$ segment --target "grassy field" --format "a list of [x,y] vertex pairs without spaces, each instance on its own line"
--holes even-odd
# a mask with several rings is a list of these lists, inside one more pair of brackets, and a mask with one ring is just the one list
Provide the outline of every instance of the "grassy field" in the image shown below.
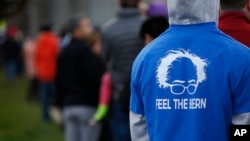
[[0,141],[63,141],[63,136],[62,132],[58,126],[53,122],[45,123],[41,120],[40,111],[40,106],[38,102],[28,103],[25,98],[26,94],[26,91],[28,83],[24,76],[20,76],[14,84],[10,85],[4,83],[3,78],[3,74],[0,70]]

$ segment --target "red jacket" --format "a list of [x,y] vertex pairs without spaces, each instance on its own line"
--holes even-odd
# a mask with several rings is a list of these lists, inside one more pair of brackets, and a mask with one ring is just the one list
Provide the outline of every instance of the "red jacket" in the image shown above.
[[57,56],[59,51],[59,41],[57,37],[53,33],[49,32],[42,32],[38,38],[36,45],[35,56],[35,67],[38,80],[44,82],[50,82],[54,81],[56,73]]
[[229,35],[235,39],[249,47],[250,47],[250,21],[244,12],[238,11],[226,11],[222,13],[219,18],[219,29],[223,31],[225,33]]

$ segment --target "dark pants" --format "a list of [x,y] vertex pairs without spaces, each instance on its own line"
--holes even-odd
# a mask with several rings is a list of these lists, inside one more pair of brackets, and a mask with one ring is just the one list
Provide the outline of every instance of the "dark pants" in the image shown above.
[[113,137],[113,141],[131,141],[130,133],[129,120],[129,114],[128,107],[124,107],[124,105],[119,102],[112,102],[111,107],[111,117],[110,121],[111,131]]
[[15,80],[17,72],[17,65],[16,61],[7,61],[4,63],[4,67],[5,79],[7,82],[11,82]]
[[44,121],[49,121],[50,119],[49,113],[49,109],[51,101],[51,99],[54,94],[54,88],[53,83],[44,83],[40,82],[40,97],[41,103],[42,113],[42,117]]
[[113,141],[112,138],[111,130],[110,127],[110,123],[109,125],[110,121],[110,117],[108,114],[107,116],[102,122],[102,127],[101,131],[100,140],[98,141]]
[[27,97],[26,97],[28,102],[34,101],[38,101],[39,99],[39,87],[38,83],[39,84],[37,79],[35,78],[33,78],[29,80],[29,83],[27,93]]

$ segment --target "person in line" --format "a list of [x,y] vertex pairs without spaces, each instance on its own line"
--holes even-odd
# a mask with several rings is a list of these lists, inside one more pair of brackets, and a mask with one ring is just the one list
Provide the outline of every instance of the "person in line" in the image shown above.
[[[105,71],[101,79],[100,89],[98,105],[97,109],[92,119],[92,124],[97,124],[95,123],[101,122],[102,126],[101,134],[100,136],[100,140],[98,141],[111,141],[112,137],[111,136],[109,121],[109,110],[110,102],[112,95],[112,87],[111,76],[109,72],[107,71]],[[101,52],[102,54],[101,45],[101,37],[99,32],[97,28],[94,33],[89,37],[88,41],[91,47],[92,52],[99,58],[101,59]]]
[[135,58],[143,47],[143,42],[140,40],[139,31],[142,24],[145,19],[145,17],[141,15],[139,9],[137,8],[140,0],[118,0],[121,8],[116,17],[104,24],[102,28],[102,44],[103,59],[107,67],[107,71],[111,74],[112,90],[112,96],[110,106],[110,123],[113,141],[130,141],[129,118],[129,108],[130,86],[129,84],[130,80],[130,74],[133,62]]
[[3,59],[4,73],[6,83],[13,83],[16,79],[16,78],[18,71],[18,62],[21,55],[21,47],[18,42],[15,38],[16,34],[17,34],[18,30],[16,26],[11,26],[7,28],[6,39],[1,46],[2,51],[3,55]]
[[42,112],[42,117],[45,122],[46,122],[50,121],[49,110],[51,103],[52,98],[54,94],[54,84],[56,73],[57,66],[56,64],[59,51],[59,40],[58,36],[53,33],[52,29],[52,25],[49,23],[45,23],[43,24],[42,24],[40,29],[40,33],[37,38],[35,50],[35,57],[34,55],[35,63],[35,70],[39,85],[39,90],[41,102]]
[[144,41],[144,45],[146,45],[148,44],[156,38],[162,33],[169,27],[168,19],[164,16],[152,16],[154,17],[149,17],[143,24],[140,30],[140,36],[143,41]]
[[60,41],[60,45],[61,51],[63,49],[70,43],[71,37],[70,32],[69,34],[67,23],[66,22],[62,24],[60,30],[59,31]]
[[250,34],[250,0],[221,0],[221,7],[222,11],[220,16],[219,19],[219,27],[222,31],[235,39],[240,42],[244,44],[249,47],[250,47],[250,38],[249,40]]
[[131,79],[130,125],[132,141],[159,141],[163,140],[178,141],[228,141],[230,136],[230,127],[238,125],[250,125],[250,97],[249,93],[250,89],[250,49],[239,42],[231,38],[219,30],[217,26],[219,10],[219,0],[168,0],[169,18],[170,27],[156,39],[143,49],[137,57],[133,64]]
[[33,100],[35,100],[35,101],[39,99],[39,90],[38,83],[36,75],[35,66],[35,62],[34,58],[35,54],[36,42],[34,38],[32,37],[27,37],[24,41],[22,49],[23,58],[24,62],[26,78],[27,77],[29,81],[28,91],[27,92],[27,97],[26,97],[29,102]]
[[[167,11],[162,11],[164,12],[159,13],[159,15],[156,13],[150,16],[143,24],[141,28],[140,34],[141,38],[145,43],[146,44],[150,42],[158,36],[168,28],[168,21],[166,17],[165,17],[167,13],[163,14],[163,13]],[[111,76],[109,72],[107,71],[102,77],[102,81],[101,86],[99,100],[99,105],[97,110],[93,118],[94,122],[99,122],[106,118],[108,114],[109,104],[110,106],[110,100],[112,96],[112,87]],[[101,43],[100,38],[98,33],[96,32],[92,34],[88,40],[92,48],[91,48],[94,53],[98,56],[101,56],[101,47],[100,49]],[[104,131],[107,131],[108,125],[107,128],[104,128]]]
[[138,8],[140,12],[143,17],[147,17],[147,13],[149,6],[147,2],[141,1],[140,1],[138,5]]
[[101,80],[104,70],[103,64],[100,58],[99,58],[92,52],[91,48],[87,42],[87,38],[93,33],[93,29],[88,18],[83,15],[78,15],[69,20],[69,31],[72,36],[70,43],[63,49],[59,56],[58,61],[58,65],[56,81],[56,94],[57,103],[61,104],[63,120],[63,125],[65,133],[65,141],[98,141],[100,136],[101,125],[100,123],[92,124],[91,122],[94,115],[96,111],[98,104],[99,92]]

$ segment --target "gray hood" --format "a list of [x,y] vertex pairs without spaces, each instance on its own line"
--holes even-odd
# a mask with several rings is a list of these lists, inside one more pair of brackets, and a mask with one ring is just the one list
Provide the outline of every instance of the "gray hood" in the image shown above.
[[216,22],[218,21],[219,11],[219,6],[220,0],[168,0],[168,4],[169,20],[170,24],[176,24],[180,25],[193,24],[203,23],[210,22]]

